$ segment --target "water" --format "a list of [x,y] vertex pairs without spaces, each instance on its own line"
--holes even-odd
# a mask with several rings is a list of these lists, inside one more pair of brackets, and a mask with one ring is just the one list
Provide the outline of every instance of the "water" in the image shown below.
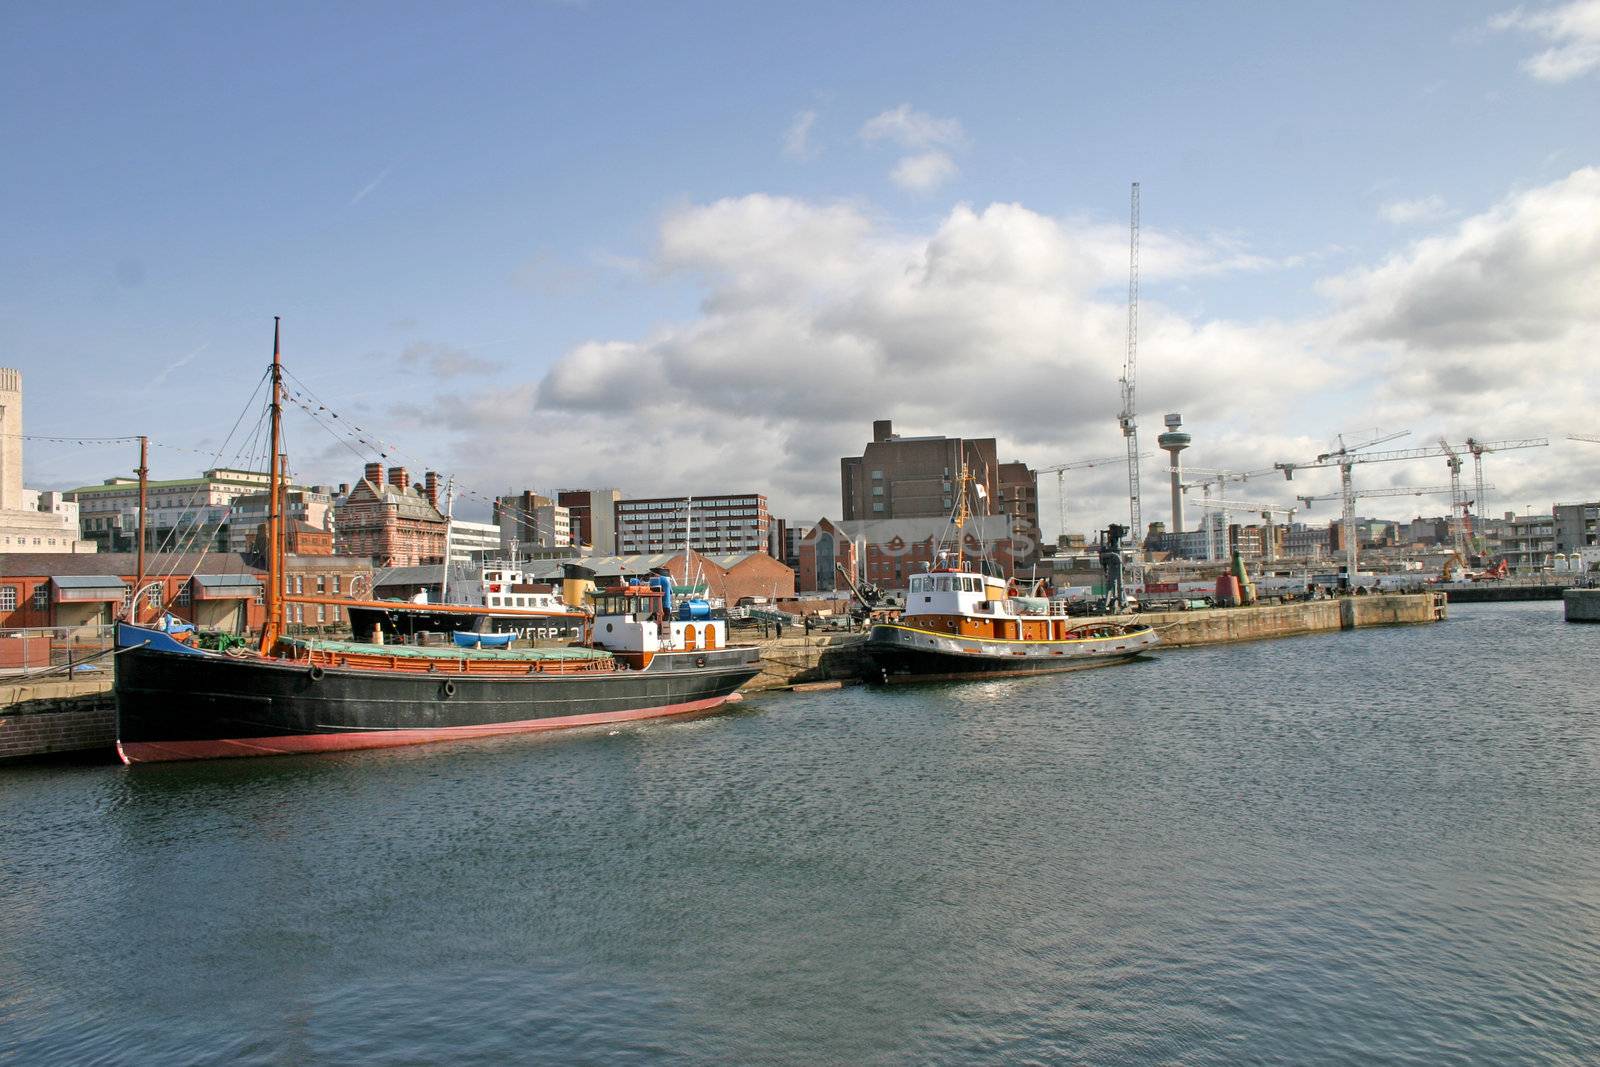
[[0,772],[0,1060],[33,1063],[327,1062],[786,1063],[1593,1063],[1600,1059],[1600,733],[1595,712],[1600,628],[1563,625],[1558,604],[1457,607],[1450,623],[1164,653],[1151,661],[1059,678],[768,697],[712,719],[384,752],[140,767],[33,768]]

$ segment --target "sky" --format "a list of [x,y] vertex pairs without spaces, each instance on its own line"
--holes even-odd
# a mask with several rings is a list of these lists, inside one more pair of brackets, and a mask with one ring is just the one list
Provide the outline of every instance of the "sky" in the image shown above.
[[[1130,183],[1142,191],[1137,386],[1146,520],[1167,518],[1165,460],[1154,446],[1164,412],[1182,412],[1192,466],[1252,472],[1317,455],[1337,442],[1408,432],[1383,448],[1548,436],[1551,446],[1485,457],[1489,513],[1600,498],[1600,446],[1564,439],[1600,426],[1600,2],[1261,4],[591,3],[3,5],[0,15],[0,362],[23,370],[29,434],[153,437],[153,478],[259,458],[259,386],[278,315],[293,389],[287,443],[299,481],[349,483],[370,459],[445,472],[461,487],[460,514],[482,518],[496,492],[614,485],[630,496],[764,491],[774,514],[802,522],[839,514],[839,457],[859,454],[880,417],[903,433],[997,437],[1002,457],[1041,467],[1120,454],[1118,381],[1127,351]],[[136,460],[127,444],[27,441],[27,484],[65,489],[126,472]],[[1084,532],[1127,517],[1126,468],[1113,462],[1066,476],[1067,528]],[[1230,498],[1280,503],[1336,489],[1335,471],[1306,471],[1232,487]],[[1443,485],[1449,472],[1439,459],[1357,467],[1357,486]],[[1442,514],[1444,497],[1364,503],[1363,515]],[[1055,476],[1040,478],[1045,534],[1060,526]],[[1338,504],[1322,501],[1298,518],[1334,517]]]

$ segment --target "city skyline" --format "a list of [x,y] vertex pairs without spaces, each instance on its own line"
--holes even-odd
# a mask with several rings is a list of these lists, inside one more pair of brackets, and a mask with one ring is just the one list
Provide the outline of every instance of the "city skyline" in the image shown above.
[[[1550,435],[1552,448],[1490,457],[1491,513],[1593,497],[1600,449],[1567,442],[1600,400],[1589,357],[1600,337],[1600,143],[1593,2],[1516,7],[1506,3],[1213,11],[1155,4],[1099,13],[1023,4],[992,20],[951,4],[905,13],[828,4],[733,21],[706,4],[661,11],[601,4],[364,15],[359,10],[18,12],[1,51],[10,109],[3,216],[14,252],[0,268],[0,344],[29,380],[29,432],[152,434],[158,471],[203,469],[262,372],[272,314],[284,315],[285,359],[317,399],[480,495],[583,483],[665,495],[734,483],[770,495],[774,514],[811,519],[834,511],[838,457],[860,453],[873,418],[892,418],[902,433],[997,437],[1001,455],[1037,467],[1118,452],[1116,380],[1125,350],[1128,183],[1142,182],[1139,421],[1150,452],[1164,412],[1183,412],[1194,465],[1246,469],[1323,452],[1340,432],[1411,429],[1413,442]],[[363,461],[291,408],[290,447],[300,481],[338,483]],[[29,443],[28,484],[67,489],[125,464],[102,450]],[[1110,464],[1068,480],[1074,529],[1126,518],[1126,474]],[[1442,462],[1361,472],[1370,486],[1438,483]],[[1146,520],[1163,518],[1161,463],[1145,463]],[[1336,476],[1324,471],[1273,493],[1327,492]],[[1057,507],[1048,477],[1039,504],[1047,534]]]

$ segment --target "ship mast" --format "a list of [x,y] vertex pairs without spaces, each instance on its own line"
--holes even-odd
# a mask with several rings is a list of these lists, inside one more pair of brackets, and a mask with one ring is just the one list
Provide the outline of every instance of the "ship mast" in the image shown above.
[[964,462],[959,470],[958,497],[954,519],[955,535],[957,542],[957,570],[965,570],[964,557],[965,528],[970,518],[967,499],[970,480],[969,468]]
[[264,655],[272,652],[282,631],[283,599],[284,595],[282,546],[281,481],[282,475],[280,450],[282,377],[280,343],[280,318],[274,317],[274,346],[271,373],[270,435],[271,455],[267,533],[267,584],[264,597],[266,613],[259,649]]

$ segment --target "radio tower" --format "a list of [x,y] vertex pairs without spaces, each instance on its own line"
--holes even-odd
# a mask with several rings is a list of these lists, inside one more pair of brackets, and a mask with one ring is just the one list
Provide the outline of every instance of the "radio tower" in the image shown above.
[[1118,419],[1126,441],[1130,499],[1130,544],[1136,550],[1143,540],[1140,487],[1139,450],[1136,419],[1135,386],[1137,339],[1139,216],[1139,182],[1133,182],[1131,190],[1130,244],[1130,278],[1129,282],[1127,344],[1124,369],[1121,381],[1122,409]]

